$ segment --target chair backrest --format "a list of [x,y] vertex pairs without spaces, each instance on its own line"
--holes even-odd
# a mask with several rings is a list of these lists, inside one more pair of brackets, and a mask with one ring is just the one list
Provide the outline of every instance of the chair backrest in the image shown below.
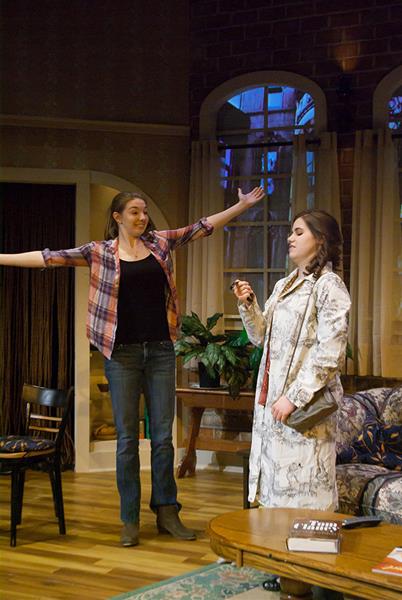
[[57,450],[60,447],[67,423],[68,416],[72,407],[73,395],[73,386],[68,391],[48,388],[27,384],[23,384],[22,399],[25,405],[25,413],[26,417],[25,426],[25,435],[45,437],[55,440]]

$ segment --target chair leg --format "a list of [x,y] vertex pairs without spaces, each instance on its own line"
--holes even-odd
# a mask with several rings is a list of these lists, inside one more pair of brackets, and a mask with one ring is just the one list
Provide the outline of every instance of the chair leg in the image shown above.
[[24,495],[25,474],[25,470],[21,470],[20,472],[19,470],[18,492],[18,516],[17,525],[21,524],[22,520],[23,497]]
[[16,544],[17,530],[17,525],[19,521],[20,513],[19,498],[20,500],[20,471],[17,469],[13,469],[11,477],[11,498],[10,539],[10,546],[15,548]]
[[58,514],[57,497],[55,485],[55,476],[53,468],[50,468],[48,472],[51,485],[53,501],[54,509],[56,518],[58,519]]
[[54,501],[57,508],[57,515],[59,523],[59,530],[60,534],[66,534],[65,520],[64,515],[64,509],[62,489],[62,485],[60,464],[57,460],[54,465]]

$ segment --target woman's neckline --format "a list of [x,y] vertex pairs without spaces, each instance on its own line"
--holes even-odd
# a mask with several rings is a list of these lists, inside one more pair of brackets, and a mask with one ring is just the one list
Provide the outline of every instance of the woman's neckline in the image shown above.
[[131,263],[143,261],[148,259],[152,254],[151,252],[149,255],[143,258],[139,258],[135,259],[135,258],[131,260],[123,259],[119,257],[120,262]]

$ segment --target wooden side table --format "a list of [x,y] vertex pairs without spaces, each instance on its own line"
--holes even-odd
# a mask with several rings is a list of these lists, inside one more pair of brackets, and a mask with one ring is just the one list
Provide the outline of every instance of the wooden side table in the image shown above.
[[176,388],[176,396],[183,404],[191,409],[190,422],[186,442],[186,449],[185,454],[177,469],[177,478],[183,478],[187,472],[189,476],[195,475],[196,461],[196,449],[209,450],[235,453],[241,450],[247,450],[250,446],[250,441],[229,440],[219,439],[204,439],[199,437],[200,426],[202,417],[204,410],[208,408],[215,409],[223,409],[233,411],[252,411],[254,404],[254,391],[242,391],[237,399],[232,399],[227,390],[195,387]]

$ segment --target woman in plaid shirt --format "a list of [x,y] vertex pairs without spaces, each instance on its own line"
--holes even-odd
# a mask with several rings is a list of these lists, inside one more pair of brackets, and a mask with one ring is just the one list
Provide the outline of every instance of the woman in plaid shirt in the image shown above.
[[139,538],[140,487],[139,440],[139,399],[141,392],[145,393],[150,426],[152,489],[150,506],[157,516],[157,526],[160,532],[167,532],[179,539],[195,540],[195,532],[185,527],[179,517],[180,505],[177,500],[177,489],[174,477],[174,453],[172,434],[175,400],[175,356],[173,343],[177,337],[179,318],[177,294],[173,276],[172,251],[189,242],[211,234],[215,228],[220,228],[263,198],[264,192],[260,187],[247,194],[238,191],[238,202],[224,211],[202,219],[196,223],[176,230],[156,231],[148,214],[146,201],[139,193],[123,192],[116,195],[109,208],[104,240],[90,242],[74,249],[54,251],[48,249],[18,254],[0,255],[0,265],[31,267],[86,266],[90,268],[90,284],[87,321],[87,334],[90,342],[104,354],[106,376],[108,380],[117,435],[116,474],[120,499],[122,523],[121,542],[122,546],[137,546]]

